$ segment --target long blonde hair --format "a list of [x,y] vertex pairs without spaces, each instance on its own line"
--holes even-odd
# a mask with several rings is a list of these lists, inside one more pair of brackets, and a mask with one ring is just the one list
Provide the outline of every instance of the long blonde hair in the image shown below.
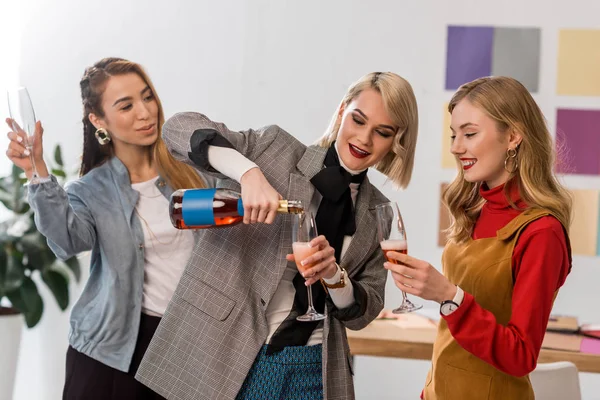
[[[558,181],[553,173],[553,168],[556,156],[552,140],[543,115],[537,104],[524,86],[513,78],[500,76],[480,78],[461,86],[450,101],[448,111],[452,113],[457,104],[465,99],[483,111],[496,122],[500,132],[518,132],[523,139],[517,149],[516,168],[510,175],[504,189],[504,193],[512,206],[517,208],[508,195],[515,184],[518,189],[522,200],[526,203],[528,208],[543,208],[552,212],[567,231],[571,222],[572,200],[571,195]],[[443,200],[452,218],[451,226],[447,230],[449,240],[462,243],[470,237],[476,220],[485,201],[479,192],[482,182],[465,182],[462,167],[458,167],[459,172],[456,178],[444,191]]]
[[379,171],[383,173],[399,187],[404,188],[409,184],[412,174],[418,130],[418,112],[416,99],[411,86],[405,79],[392,72],[373,72],[362,77],[350,86],[333,116],[325,133],[316,143],[323,147],[328,147],[336,140],[341,124],[339,113],[340,109],[347,106],[363,91],[367,89],[373,89],[381,94],[387,112],[394,123],[400,128],[394,138],[394,142],[391,149],[375,167]]
[[169,152],[161,136],[162,125],[164,124],[164,115],[162,105],[154,87],[150,79],[144,70],[139,64],[120,58],[104,58],[96,63],[91,67],[87,68],[80,82],[81,93],[84,110],[82,122],[84,127],[84,139],[82,161],[80,169],[80,176],[84,175],[110,158],[114,155],[112,141],[105,145],[100,145],[94,135],[96,130],[88,117],[91,112],[103,118],[104,114],[102,107],[102,95],[105,89],[107,80],[112,76],[136,73],[150,88],[155,97],[158,108],[158,137],[151,150],[152,155],[159,173],[174,190],[185,188],[205,188],[206,184],[192,167],[175,160]]

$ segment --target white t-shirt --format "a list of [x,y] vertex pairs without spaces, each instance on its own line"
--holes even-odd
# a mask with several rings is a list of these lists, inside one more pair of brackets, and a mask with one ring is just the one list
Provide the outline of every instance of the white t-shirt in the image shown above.
[[141,194],[136,205],[135,210],[140,220],[144,233],[145,258],[142,311],[147,314],[157,316],[162,316],[174,292],[191,254],[194,244],[194,236],[191,230],[179,230],[173,227],[169,214],[169,202],[161,193],[155,184],[158,176],[148,181],[131,184],[132,188]]

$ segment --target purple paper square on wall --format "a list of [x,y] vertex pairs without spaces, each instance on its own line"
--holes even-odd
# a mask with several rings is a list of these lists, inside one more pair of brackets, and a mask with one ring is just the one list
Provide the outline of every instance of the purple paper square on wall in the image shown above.
[[480,77],[491,75],[492,69],[492,58],[494,34],[494,27],[460,26],[449,26],[447,40],[446,81],[445,86],[446,90],[455,90],[463,84],[471,81]]
[[600,110],[562,109],[557,109],[557,128],[556,132],[557,142],[557,149],[558,155],[556,168],[557,172],[572,174],[595,175],[600,175]]

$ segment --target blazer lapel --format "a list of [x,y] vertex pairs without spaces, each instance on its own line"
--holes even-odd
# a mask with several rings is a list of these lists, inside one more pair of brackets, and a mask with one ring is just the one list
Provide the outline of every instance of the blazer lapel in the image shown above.
[[324,148],[316,146],[311,146],[306,149],[304,154],[297,164],[297,168],[300,173],[292,173],[290,177],[290,184],[287,198],[290,200],[301,200],[306,211],[310,206],[314,192],[314,187],[309,180],[322,169],[324,160],[328,148]]
[[360,187],[355,207],[355,211],[356,231],[341,261],[341,266],[347,270],[349,274],[362,263],[367,256],[372,252],[371,245],[374,241],[373,239],[376,233],[375,220],[371,210],[370,212],[371,186],[367,176]]
[[[299,173],[295,172],[290,174],[288,191],[286,197],[289,200],[300,200],[305,210],[309,209],[315,189],[310,180],[322,167],[327,149],[316,146],[306,147],[306,151],[296,166]],[[291,253],[292,233],[291,215],[281,215],[282,223],[280,241],[281,257],[284,258],[286,253]],[[273,284],[269,289],[272,294],[275,290],[283,275],[285,268],[280,268],[277,272],[277,278],[273,280]]]

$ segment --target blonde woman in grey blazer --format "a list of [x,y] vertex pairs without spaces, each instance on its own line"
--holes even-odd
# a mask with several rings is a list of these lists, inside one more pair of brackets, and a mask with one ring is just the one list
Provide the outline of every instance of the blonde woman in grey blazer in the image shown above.
[[[351,86],[336,111],[327,132],[316,145],[306,146],[276,125],[237,133],[197,112],[180,113],[169,119],[163,129],[163,138],[175,158],[216,176],[235,164],[237,151],[257,165],[240,177],[246,223],[229,228],[203,231],[177,289],[138,371],[137,379],[168,399],[252,399],[257,398],[302,399],[354,399],[352,364],[345,329],[362,329],[374,319],[383,307],[386,275],[383,253],[376,238],[374,207],[388,200],[367,180],[366,169],[375,167],[401,188],[408,184],[412,173],[418,121],[416,98],[409,83],[395,73],[376,73],[367,74]],[[310,243],[320,250],[306,261],[314,265],[299,280],[291,251],[291,216],[275,216],[279,195],[288,199],[300,200],[317,215],[317,227],[322,235]],[[314,285],[316,303],[320,303],[327,318],[320,323],[297,322],[294,317],[306,310],[301,298],[305,280],[308,285],[321,280],[328,290],[320,284]],[[223,179],[221,186],[240,190],[240,184],[230,179]],[[231,157],[223,156],[223,151],[233,152]]]

